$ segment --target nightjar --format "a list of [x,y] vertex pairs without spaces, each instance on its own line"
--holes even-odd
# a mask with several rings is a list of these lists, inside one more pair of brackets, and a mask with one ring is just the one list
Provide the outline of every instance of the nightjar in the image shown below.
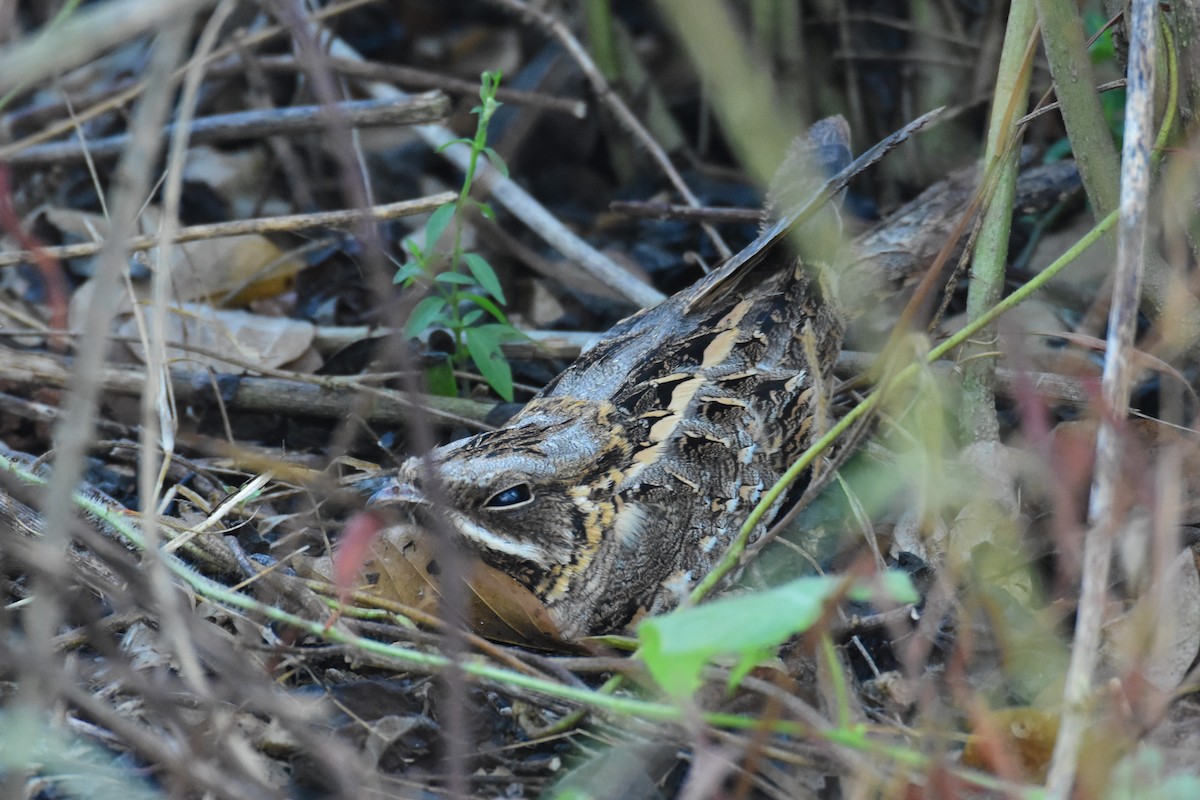
[[[543,603],[563,636],[569,638],[621,630],[643,613],[656,614],[677,604],[683,587],[703,577],[715,564],[761,497],[811,442],[819,387],[826,387],[842,341],[843,319],[800,260],[776,244],[798,215],[780,221],[720,269],[658,305],[621,321],[593,348],[553,380],[502,428],[446,444],[431,452],[446,520],[456,536],[486,563],[513,577]],[[413,457],[371,502],[405,509],[419,524],[429,507],[421,485],[429,479],[422,459]],[[760,535],[789,503],[787,495],[766,513],[755,535]],[[928,115],[884,142],[893,146],[926,121]],[[860,169],[880,155],[871,151],[852,165]]]

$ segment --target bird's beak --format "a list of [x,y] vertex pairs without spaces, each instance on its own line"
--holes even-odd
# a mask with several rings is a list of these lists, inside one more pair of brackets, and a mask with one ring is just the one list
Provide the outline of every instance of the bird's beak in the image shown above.
[[398,503],[413,504],[427,504],[428,500],[418,489],[410,484],[391,479],[368,499],[367,503],[368,507],[376,507]]

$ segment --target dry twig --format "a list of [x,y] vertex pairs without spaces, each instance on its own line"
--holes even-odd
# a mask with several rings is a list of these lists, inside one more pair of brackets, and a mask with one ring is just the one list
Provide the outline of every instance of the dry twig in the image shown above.
[[[227,407],[244,410],[343,419],[352,414],[364,393],[371,393],[373,401],[364,418],[368,423],[395,426],[409,419],[418,407],[431,417],[446,423],[478,429],[489,427],[486,421],[496,405],[468,399],[427,396],[411,399],[396,391],[356,385],[352,382],[279,371],[272,377],[218,375],[197,371],[172,370],[170,374],[172,390],[178,401],[185,403],[207,403],[215,400],[214,386],[222,392],[220,399]],[[67,387],[70,383],[70,372],[65,361],[57,357],[0,347],[0,371],[8,381],[36,386]],[[98,387],[102,392],[141,397],[146,379],[144,370],[134,367],[107,366],[98,370]],[[229,361],[229,354],[212,354]]]
[[[366,80],[398,83],[425,89],[437,89],[453,95],[478,96],[479,83],[407,66],[360,61],[342,58],[330,58],[327,63],[330,69],[341,75]],[[585,119],[588,105],[582,100],[557,97],[543,93],[512,89],[501,86],[496,91],[496,98],[504,103],[567,114],[578,119]],[[292,56],[264,56],[255,59],[265,70],[279,72],[296,72],[303,68]],[[214,73],[242,71],[241,66],[213,69]]]
[[[255,110],[196,118],[189,127],[189,145],[195,145],[237,139],[254,139],[268,136],[301,134],[323,129],[329,122],[330,110],[321,106],[298,106],[266,110]],[[349,125],[358,128],[419,124],[444,118],[449,110],[449,99],[441,92],[429,92],[399,101],[394,100],[382,101],[375,100],[349,101],[338,104],[337,111]],[[66,141],[36,145],[13,154],[8,160],[15,165],[26,166],[69,162],[86,158],[84,144],[74,139]],[[130,146],[131,134],[119,134],[86,142],[86,153],[95,159],[115,159]],[[173,134],[175,125],[167,125],[161,134],[168,140]]]
[[[251,219],[191,226],[178,229],[169,240],[173,243],[179,243],[250,234],[265,234],[291,232],[322,227],[333,228],[349,228],[365,220],[384,221],[429,212],[448,202],[452,202],[456,195],[450,191],[422,198],[369,207],[364,213],[354,209]],[[52,258],[67,259],[91,256],[99,252],[107,245],[104,241],[42,248],[38,253]],[[38,254],[31,251],[19,250],[0,254],[0,267],[29,262]],[[155,235],[131,237],[124,245],[130,251],[143,251],[159,246],[159,238]]]

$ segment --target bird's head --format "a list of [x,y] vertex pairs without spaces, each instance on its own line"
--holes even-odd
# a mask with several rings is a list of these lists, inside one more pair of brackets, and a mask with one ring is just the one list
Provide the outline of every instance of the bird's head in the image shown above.
[[400,509],[431,531],[448,530],[486,563],[515,578],[548,605],[569,592],[571,583],[587,566],[605,538],[606,525],[612,523],[615,491],[631,451],[610,405],[563,398],[534,399],[507,427],[457,441],[433,450],[428,459],[410,458],[394,478],[372,497],[371,506]]

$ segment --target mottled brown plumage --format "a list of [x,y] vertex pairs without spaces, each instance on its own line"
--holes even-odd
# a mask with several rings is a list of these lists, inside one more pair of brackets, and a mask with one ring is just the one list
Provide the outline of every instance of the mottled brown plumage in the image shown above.
[[[555,379],[503,428],[448,444],[432,453],[452,526],[464,542],[490,564],[515,577],[545,603],[563,634],[568,637],[621,629],[640,611],[659,612],[675,604],[681,587],[702,577],[712,567],[763,493],[809,444],[814,370],[827,377],[840,345],[842,325],[828,305],[820,301],[798,261],[786,257],[780,253],[724,282],[720,292],[691,308],[693,299],[708,293],[709,281],[702,281],[658,306],[622,321],[595,347]],[[420,508],[423,462],[412,458],[378,500]],[[817,345],[820,363],[808,364],[802,339],[805,331]],[[769,524],[777,508],[763,518]]]
[[[761,497],[812,440],[817,387],[825,387],[842,342],[843,323],[834,307],[816,288],[816,280],[778,241],[807,211],[795,208],[721,268],[658,306],[619,322],[601,342],[555,379],[503,428],[444,445],[432,453],[448,523],[460,540],[486,562],[515,578],[544,603],[565,638],[621,630],[641,612],[656,613],[674,606],[689,584],[701,579],[719,559]],[[410,459],[374,502],[405,507],[419,523],[428,504],[421,490],[425,467],[421,459]],[[931,113],[871,150],[810,198],[817,205],[843,187],[847,179],[932,117]],[[788,502],[785,497],[766,513],[753,536],[760,536]],[[788,203],[803,195],[792,180]]]

